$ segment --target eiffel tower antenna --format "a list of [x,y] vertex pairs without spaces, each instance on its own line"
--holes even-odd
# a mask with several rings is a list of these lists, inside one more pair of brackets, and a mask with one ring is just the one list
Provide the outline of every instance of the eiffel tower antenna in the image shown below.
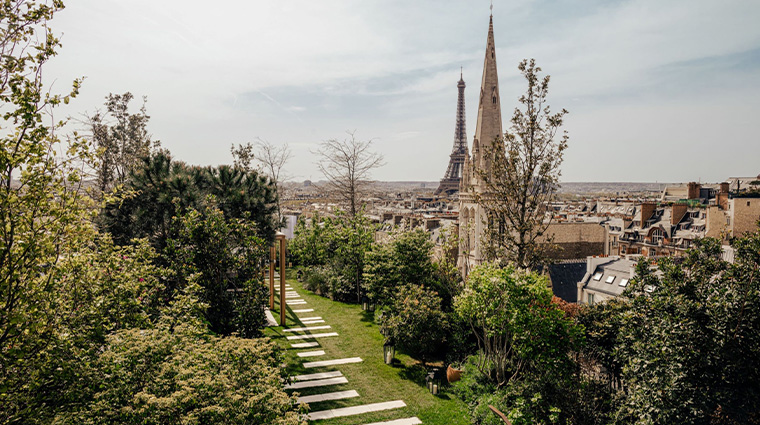
[[491,0],[490,10],[491,12],[491,17],[493,14],[493,0]]

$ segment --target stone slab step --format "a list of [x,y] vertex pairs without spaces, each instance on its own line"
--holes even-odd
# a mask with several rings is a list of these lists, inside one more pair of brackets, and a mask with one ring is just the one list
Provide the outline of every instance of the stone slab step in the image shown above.
[[320,330],[329,329],[332,327],[329,325],[324,325],[322,326],[303,327],[299,328],[291,328],[285,329],[282,331],[289,332],[306,332],[316,330]]
[[319,420],[354,415],[372,412],[392,409],[405,407],[407,405],[401,400],[394,401],[370,404],[348,407],[313,412],[307,415],[310,420]]
[[300,320],[301,323],[305,325],[317,324],[321,323],[325,323],[325,320],[318,319],[320,320],[309,320],[311,321]]
[[359,397],[358,391],[353,390],[347,391],[342,391],[320,394],[299,397],[298,400],[299,403],[314,403],[333,400],[339,400],[348,398]]
[[303,366],[305,368],[313,368],[346,364],[354,363],[358,363],[364,361],[359,357],[352,357],[354,358],[349,358],[326,360],[322,361],[308,362],[304,363]]
[[291,344],[291,348],[297,348],[295,349],[301,348],[305,348],[318,347],[320,344],[317,342],[305,342],[303,343],[299,343]]
[[344,377],[340,377],[332,378],[315,380],[296,382],[291,384],[285,385],[285,389],[297,389],[318,387],[336,385],[348,383],[348,380]]
[[300,305],[307,304],[307,302],[305,300],[301,299],[295,299],[293,300],[286,300],[286,304],[289,305]]
[[296,354],[300,357],[309,357],[320,356],[325,355],[325,351],[321,350],[316,350],[314,351],[300,352]]
[[303,322],[303,321],[307,321],[320,320],[323,318],[319,316],[314,316],[312,317],[307,317],[298,319]]
[[306,309],[299,309],[291,310],[295,313],[304,313],[313,312],[314,310],[313,308],[310,308]]
[[415,417],[410,417],[412,418],[407,418],[388,421],[380,422],[376,422],[364,425],[418,425],[423,423],[419,418]]
[[299,375],[292,377],[296,381],[302,381],[322,379],[340,377],[343,375],[340,371],[331,371],[329,372],[316,373],[310,374]]
[[324,333],[305,335],[301,335],[287,336],[286,339],[289,340],[310,339],[316,338],[327,337],[338,336],[338,333],[334,332],[330,332],[332,333]]

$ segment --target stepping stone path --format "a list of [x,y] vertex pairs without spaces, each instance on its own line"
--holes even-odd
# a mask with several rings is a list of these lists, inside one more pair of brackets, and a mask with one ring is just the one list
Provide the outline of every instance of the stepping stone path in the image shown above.
[[[326,410],[319,410],[319,403],[327,401],[361,397],[356,390],[334,391],[327,391],[322,393],[298,397],[299,403],[311,403],[312,412],[308,414],[308,419],[316,421],[325,419],[356,415],[406,407],[406,403],[402,400],[387,401]],[[294,376],[292,383],[285,385],[286,390],[296,390],[306,388],[330,387],[349,383],[348,379],[337,370]],[[363,362],[360,357],[307,362],[302,363],[304,368],[321,368]],[[310,317],[297,318],[302,325],[310,325],[326,323],[322,316],[313,316],[314,308],[291,309],[295,314],[312,313]],[[412,417],[381,422],[375,422],[367,425],[418,425],[423,423],[418,417]],[[287,336],[287,340],[293,341],[338,336],[338,332],[329,332],[301,335],[295,335]],[[286,285],[286,305],[298,305],[307,304],[290,285]],[[330,329],[330,325],[322,325],[283,329],[284,332],[307,332]],[[298,358],[306,358],[325,355],[325,350],[313,350],[297,352]],[[291,348],[298,349],[320,347],[319,341],[291,343]],[[277,292],[280,286],[275,285]]]

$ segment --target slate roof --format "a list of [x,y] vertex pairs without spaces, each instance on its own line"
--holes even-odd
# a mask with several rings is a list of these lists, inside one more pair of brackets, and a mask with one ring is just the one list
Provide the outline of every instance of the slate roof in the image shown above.
[[578,260],[578,261],[558,263],[549,265],[548,270],[552,285],[554,295],[569,303],[577,303],[577,283],[582,280],[586,272],[586,260]]

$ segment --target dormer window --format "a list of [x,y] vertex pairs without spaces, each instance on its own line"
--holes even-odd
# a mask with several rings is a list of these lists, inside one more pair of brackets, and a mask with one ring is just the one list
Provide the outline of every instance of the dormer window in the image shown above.
[[593,277],[593,280],[598,281],[600,281],[603,275],[603,273],[599,272],[600,273],[596,273]]

